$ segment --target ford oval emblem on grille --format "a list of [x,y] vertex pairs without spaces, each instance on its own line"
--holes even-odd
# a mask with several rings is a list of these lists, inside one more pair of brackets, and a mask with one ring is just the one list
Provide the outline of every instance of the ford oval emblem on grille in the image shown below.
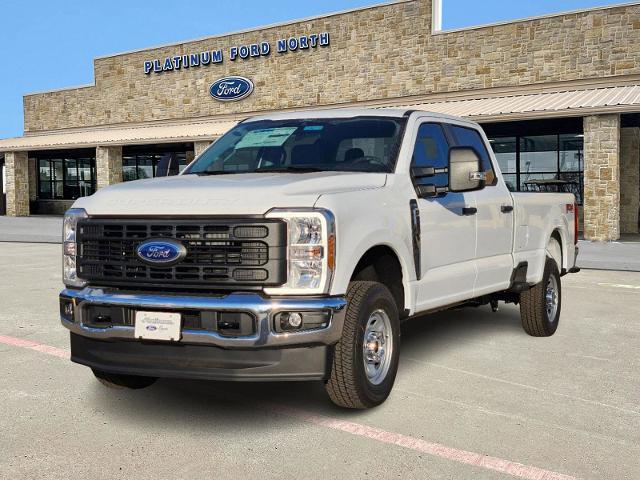
[[225,102],[240,100],[247,97],[253,92],[254,86],[253,82],[247,78],[234,76],[232,77],[225,77],[218,80],[210,86],[210,94],[214,99]]
[[165,266],[170,266],[182,260],[186,255],[186,248],[181,244],[175,241],[161,239],[163,240],[152,240],[146,241],[140,244],[137,249],[137,254],[140,259],[146,263],[160,267]]

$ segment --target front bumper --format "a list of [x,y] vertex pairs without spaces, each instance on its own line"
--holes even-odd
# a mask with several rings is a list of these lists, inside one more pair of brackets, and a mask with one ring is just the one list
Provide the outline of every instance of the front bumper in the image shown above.
[[[347,301],[342,297],[320,297],[316,298],[296,297],[267,297],[254,293],[233,293],[222,296],[180,296],[146,293],[113,291],[88,287],[81,290],[67,289],[60,294],[62,324],[71,331],[72,361],[110,372],[138,375],[237,380],[303,380],[324,378],[327,366],[327,352],[341,337]],[[245,336],[227,336],[215,331],[183,328],[180,342],[155,342],[135,340],[133,325],[115,325],[103,328],[93,326],[87,317],[91,308],[96,306],[131,310],[185,312],[218,312],[250,314],[255,320],[255,331]],[[279,312],[325,312],[328,319],[326,327],[309,330],[276,332],[274,318]],[[62,307],[70,303],[74,306],[71,317],[66,316]]]
[[117,374],[133,375],[166,378],[184,378],[202,380],[233,381],[306,381],[326,379],[330,370],[332,346],[317,346],[275,349],[227,350],[219,347],[178,343],[154,343],[134,341],[113,341],[97,340],[71,333],[71,361],[99,370]]

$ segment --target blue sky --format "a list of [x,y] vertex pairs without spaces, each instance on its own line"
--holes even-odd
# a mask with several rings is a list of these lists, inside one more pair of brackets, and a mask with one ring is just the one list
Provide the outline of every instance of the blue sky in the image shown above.
[[[145,1],[125,0],[80,1],[74,0],[2,0],[0,6],[0,56],[3,60],[0,72],[0,138],[23,135],[22,96],[26,93],[93,83],[93,57],[169,43],[330,12],[379,3],[375,0],[323,0],[319,2],[302,2],[298,0],[234,0],[227,2],[204,0],[149,0]],[[614,0],[537,0],[533,2],[498,0],[444,0],[443,12],[444,28],[453,28],[541,14],[618,3]]]

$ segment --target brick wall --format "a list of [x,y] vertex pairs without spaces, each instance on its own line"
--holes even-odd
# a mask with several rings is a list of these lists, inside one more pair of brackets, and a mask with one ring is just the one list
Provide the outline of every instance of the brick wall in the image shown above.
[[7,216],[28,216],[30,212],[29,203],[29,180],[28,157],[26,152],[7,152],[5,156],[6,182]]
[[584,235],[587,240],[610,241],[619,239],[620,233],[620,115],[599,115],[584,117],[584,153],[585,157],[584,180]]
[[98,189],[123,181],[122,152],[122,147],[97,147],[96,152],[96,168],[97,180],[96,185]]
[[[442,92],[504,86],[512,86],[640,73],[640,56],[636,54],[640,39],[640,4],[431,35],[431,0],[411,0],[302,22],[94,60],[96,86],[25,96],[25,130],[32,131],[111,124],[188,118],[310,106],[319,106]],[[270,56],[229,61],[229,47],[269,40],[274,50],[276,39],[322,32],[330,32],[332,46],[281,54],[272,51]],[[145,60],[198,52],[221,48],[225,55],[224,63],[145,76],[143,65]],[[211,98],[207,89],[214,80],[226,75],[243,75],[255,82],[255,93],[240,102],[220,103]]]
[[194,142],[194,157],[198,156],[208,148],[211,143],[212,142],[206,141],[202,141],[198,142]]

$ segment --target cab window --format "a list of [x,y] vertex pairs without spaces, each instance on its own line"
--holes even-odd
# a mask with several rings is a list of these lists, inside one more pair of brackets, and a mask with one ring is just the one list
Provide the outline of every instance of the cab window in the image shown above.
[[[423,167],[446,168],[448,164],[449,146],[443,129],[440,124],[432,123],[424,123],[419,128],[414,149],[412,163],[412,167]],[[448,174],[443,173],[421,180],[421,182],[434,184],[439,187],[446,187],[448,184]]]

